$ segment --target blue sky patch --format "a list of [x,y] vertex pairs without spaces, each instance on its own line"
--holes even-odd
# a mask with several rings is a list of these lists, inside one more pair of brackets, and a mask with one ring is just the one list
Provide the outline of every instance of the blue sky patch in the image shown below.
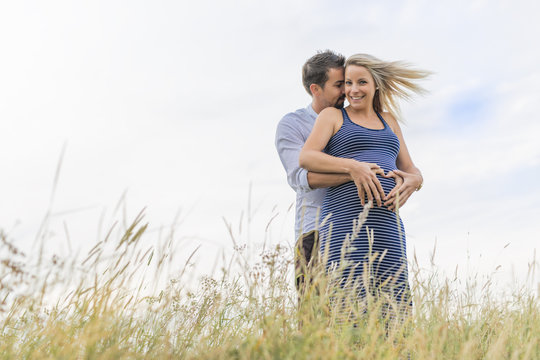
[[445,121],[445,125],[458,129],[466,129],[478,126],[484,123],[490,116],[492,107],[491,104],[491,96],[482,90],[472,92],[468,92],[450,100]]

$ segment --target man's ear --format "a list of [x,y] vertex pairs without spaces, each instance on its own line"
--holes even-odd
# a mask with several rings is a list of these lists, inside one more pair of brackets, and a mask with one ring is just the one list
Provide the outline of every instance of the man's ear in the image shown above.
[[319,85],[315,84],[311,84],[309,88],[311,92],[312,96],[320,95],[319,94],[321,90],[321,87]]

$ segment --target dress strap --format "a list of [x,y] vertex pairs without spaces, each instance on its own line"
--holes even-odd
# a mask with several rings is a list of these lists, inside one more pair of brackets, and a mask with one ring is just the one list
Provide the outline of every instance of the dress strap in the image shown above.
[[389,127],[388,125],[382,116],[377,112],[376,113],[377,115],[382,122],[386,130],[386,128],[390,128]]
[[347,121],[352,123],[352,119],[351,121],[346,110],[344,109],[346,108],[341,108],[342,113],[344,121],[344,123],[346,119]]

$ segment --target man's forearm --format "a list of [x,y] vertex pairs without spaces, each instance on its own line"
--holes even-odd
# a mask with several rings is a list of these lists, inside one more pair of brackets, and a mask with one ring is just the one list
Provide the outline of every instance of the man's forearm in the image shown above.
[[312,189],[320,188],[324,188],[333,186],[337,186],[343,184],[352,180],[349,174],[323,173],[312,172],[308,172],[307,177],[309,185]]

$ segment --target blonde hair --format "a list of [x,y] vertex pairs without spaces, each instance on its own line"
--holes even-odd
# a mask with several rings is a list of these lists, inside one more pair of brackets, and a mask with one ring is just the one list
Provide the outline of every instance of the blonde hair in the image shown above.
[[380,113],[385,110],[392,114],[398,120],[401,114],[398,98],[410,100],[412,96],[411,92],[419,94],[423,94],[427,92],[424,88],[413,81],[423,79],[429,76],[432,72],[416,69],[412,69],[408,63],[401,61],[383,61],[371,55],[365,54],[356,54],[349,57],[346,61],[345,68],[352,65],[365,67],[369,71],[373,78],[377,89],[373,101],[373,107],[376,112]]

